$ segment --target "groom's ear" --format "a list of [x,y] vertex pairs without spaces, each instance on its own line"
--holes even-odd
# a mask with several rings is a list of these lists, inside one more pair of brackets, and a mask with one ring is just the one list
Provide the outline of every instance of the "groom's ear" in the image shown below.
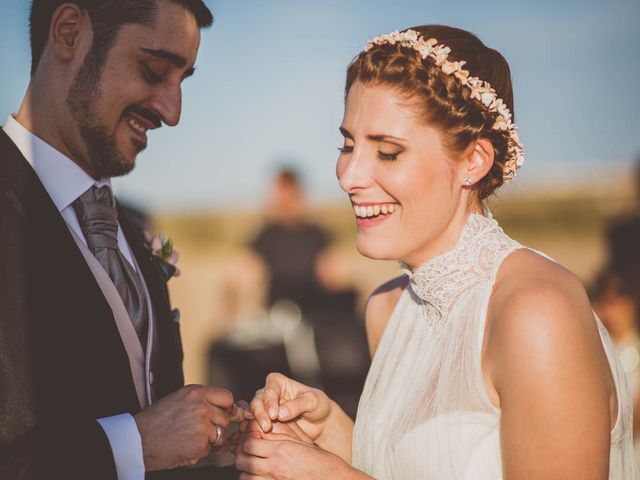
[[49,36],[49,46],[52,48],[52,52],[58,60],[65,62],[69,62],[73,60],[85,50],[85,43],[90,42],[91,38],[87,39],[87,35],[92,35],[89,18],[87,13],[83,8],[76,4],[72,3],[64,3],[55,10],[51,20]]

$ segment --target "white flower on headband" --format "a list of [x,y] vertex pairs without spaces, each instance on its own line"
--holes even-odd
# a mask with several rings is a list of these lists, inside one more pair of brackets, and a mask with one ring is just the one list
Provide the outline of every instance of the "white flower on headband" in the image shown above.
[[458,72],[462,70],[462,66],[467,63],[464,61],[459,61],[457,62],[449,62],[445,63],[442,67],[442,71],[446,74],[449,75],[453,73]]
[[403,32],[395,31],[389,34],[378,36],[368,42],[364,49],[365,53],[377,45],[389,44],[394,45],[398,43],[404,47],[411,48],[419,53],[424,61],[430,57],[444,74],[454,76],[464,86],[471,90],[470,98],[478,101],[491,112],[498,115],[492,127],[494,130],[507,132],[509,138],[508,151],[508,156],[503,169],[503,178],[505,183],[515,178],[517,169],[524,164],[524,148],[520,140],[516,125],[512,121],[512,114],[503,100],[498,97],[495,91],[488,82],[483,81],[476,77],[469,76],[469,71],[462,68],[466,63],[465,61],[449,61],[448,57],[451,52],[449,47],[438,43],[435,38],[423,39],[415,30],[407,30]]

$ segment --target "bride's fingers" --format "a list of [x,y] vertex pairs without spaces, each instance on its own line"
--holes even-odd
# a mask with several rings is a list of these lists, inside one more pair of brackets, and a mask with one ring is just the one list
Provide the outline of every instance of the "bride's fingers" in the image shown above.
[[270,431],[271,427],[271,419],[267,413],[263,398],[263,390],[259,390],[256,394],[254,398],[251,402],[250,407],[251,412],[259,424],[262,430],[266,432]]
[[[305,433],[295,421],[284,423],[277,423],[280,425],[284,424],[288,426],[293,432],[296,437],[300,440],[306,443],[310,444],[314,443],[312,439]],[[275,432],[278,433],[280,432]]]
[[248,421],[244,422],[241,425],[241,431],[245,433],[252,432],[257,432],[262,433],[262,429],[256,420],[251,420],[253,421]]
[[[235,467],[242,472],[249,474],[258,475],[258,477],[244,477],[247,478],[263,478],[262,476],[266,477],[268,464],[266,458],[248,454],[243,451],[239,451],[235,458]],[[247,440],[245,440],[246,445]]]
[[263,435],[264,438],[257,438],[254,436],[248,437],[243,441],[242,450],[245,454],[251,455],[256,457],[267,458],[273,455],[276,449],[282,444],[291,445],[292,442],[300,443],[300,441],[292,439],[289,435],[271,433]]
[[318,400],[314,392],[307,391],[293,399],[285,402],[280,406],[279,411],[278,419],[282,421],[290,420],[309,412],[313,412],[318,406]]
[[267,478],[267,477],[260,476],[256,475],[250,473],[242,472],[238,478],[240,479],[238,480],[263,480]]
[[276,420],[279,414],[279,410],[280,400],[282,396],[282,391],[276,386],[270,386],[268,385],[264,388],[262,396],[266,410],[271,420]]
[[289,422],[272,422],[272,428],[271,433],[267,434],[263,434],[263,438],[270,438],[269,435],[274,434],[282,434],[286,436],[290,439],[303,442],[303,443],[312,444],[314,443],[308,435],[299,427],[295,421]]

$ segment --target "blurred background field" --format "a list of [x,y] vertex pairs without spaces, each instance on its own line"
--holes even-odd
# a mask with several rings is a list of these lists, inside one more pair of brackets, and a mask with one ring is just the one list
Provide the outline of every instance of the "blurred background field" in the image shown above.
[[[156,216],[152,228],[170,236],[181,255],[180,264],[182,275],[170,281],[172,304],[181,310],[186,379],[190,382],[205,382],[207,378],[206,365],[207,350],[211,342],[225,332],[230,318],[228,291],[225,284],[230,275],[242,275],[241,266],[235,262],[236,255],[262,225],[264,212],[259,209],[234,211],[226,210]],[[606,260],[604,233],[609,221],[634,209],[636,200],[632,174],[627,172],[587,183],[523,190],[514,185],[494,198],[491,203],[491,210],[506,232],[523,244],[544,252],[572,271],[588,285]],[[353,213],[346,201],[312,206],[307,217],[325,227],[332,235],[332,249],[338,251],[347,264],[343,266],[358,292],[359,308],[363,308],[368,294],[380,283],[400,273],[397,263],[371,260],[360,256],[355,248],[355,229]],[[254,290],[245,293],[240,309],[249,312],[260,307],[264,286],[257,285]]]

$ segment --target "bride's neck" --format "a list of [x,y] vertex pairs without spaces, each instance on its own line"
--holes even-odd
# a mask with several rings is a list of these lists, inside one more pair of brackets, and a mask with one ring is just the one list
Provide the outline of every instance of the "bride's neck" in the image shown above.
[[453,249],[459,241],[463,230],[471,214],[484,214],[482,206],[474,203],[472,206],[467,206],[463,209],[459,209],[453,216],[445,228],[426,245],[413,255],[401,261],[408,266],[411,270],[415,270],[432,259],[441,255]]

